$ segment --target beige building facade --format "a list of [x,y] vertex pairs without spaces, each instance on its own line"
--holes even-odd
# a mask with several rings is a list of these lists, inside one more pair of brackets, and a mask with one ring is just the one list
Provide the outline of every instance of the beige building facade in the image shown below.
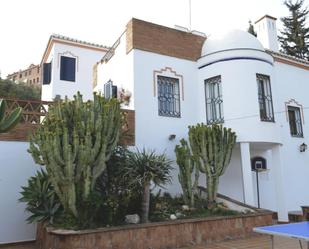
[[41,80],[40,65],[37,65],[31,64],[27,69],[21,70],[18,71],[8,75],[7,78],[8,79],[13,81],[17,83],[17,82],[21,82],[31,86],[41,86]]

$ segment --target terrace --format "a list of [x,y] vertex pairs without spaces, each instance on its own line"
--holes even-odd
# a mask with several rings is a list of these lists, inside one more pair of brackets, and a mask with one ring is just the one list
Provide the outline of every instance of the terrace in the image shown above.
[[[244,239],[230,240],[222,242],[214,243],[207,245],[203,245],[188,247],[182,249],[270,249],[270,240],[268,236],[255,236],[248,238]],[[294,249],[299,247],[298,241],[284,238],[275,238],[275,248],[286,249]],[[37,249],[34,243],[27,243],[29,244],[2,247],[0,246],[1,249]]]
[[[23,109],[22,116],[20,122],[14,129],[9,132],[5,133],[0,133],[0,141],[28,141],[29,136],[40,124],[44,119],[48,111],[48,107],[54,104],[54,102],[43,101],[27,100],[23,100],[11,98],[4,98],[7,104],[6,112],[9,113],[15,108],[20,107]],[[132,110],[122,110],[125,117],[125,121],[123,125],[123,131],[122,144],[129,145],[134,145],[135,137],[135,112]]]

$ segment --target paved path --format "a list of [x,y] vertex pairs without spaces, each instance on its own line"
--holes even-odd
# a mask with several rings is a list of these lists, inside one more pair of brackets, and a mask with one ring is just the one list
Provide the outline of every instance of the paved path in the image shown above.
[[[184,249],[271,249],[270,238],[269,236],[259,236],[257,237],[252,237],[247,239],[243,239],[233,240],[222,242],[210,244],[209,245],[190,247]],[[298,240],[289,239],[277,237],[275,237],[275,249],[300,249],[300,246]],[[303,248],[306,248],[304,242],[303,244]]]
[[[223,242],[215,243],[207,245],[196,246],[184,248],[182,249],[270,249],[270,236],[259,236],[257,237],[253,237],[245,239],[231,240]],[[283,238],[275,237],[275,249],[300,249],[299,242],[296,240]],[[0,249],[37,249],[33,243],[28,243],[24,245],[12,245],[4,247],[0,245]],[[302,247],[305,248],[307,247]]]

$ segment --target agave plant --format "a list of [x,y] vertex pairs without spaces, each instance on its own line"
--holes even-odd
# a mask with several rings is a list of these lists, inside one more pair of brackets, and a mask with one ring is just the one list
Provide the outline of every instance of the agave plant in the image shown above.
[[47,174],[44,170],[40,170],[42,171],[37,171],[36,175],[32,177],[28,180],[28,185],[21,188],[23,191],[21,193],[22,197],[18,200],[21,202],[25,202],[27,205],[26,209],[31,215],[27,219],[28,222],[31,223],[47,221],[52,224],[55,218],[60,212],[62,208],[59,199],[55,193]]
[[7,108],[6,102],[2,99],[0,99],[0,133],[3,133],[8,131],[18,124],[19,121],[21,116],[22,110],[21,106],[15,109],[8,115],[6,115],[6,106]]
[[129,153],[126,168],[126,176],[131,180],[132,184],[137,184],[141,187],[143,192],[142,197],[142,212],[141,219],[142,223],[147,223],[149,218],[150,188],[152,182],[157,186],[163,186],[163,185],[171,182],[170,170],[172,170],[171,161],[167,158],[165,154],[157,155],[154,150],[148,152],[144,149],[141,151],[137,150],[138,151]]

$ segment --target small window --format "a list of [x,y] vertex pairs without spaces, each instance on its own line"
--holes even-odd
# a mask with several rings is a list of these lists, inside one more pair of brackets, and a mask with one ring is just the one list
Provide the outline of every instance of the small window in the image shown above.
[[19,78],[22,78],[22,74],[19,74]]
[[290,131],[291,135],[295,137],[303,137],[302,120],[301,115],[300,108],[291,106],[288,106],[288,115],[289,119]]
[[70,81],[75,82],[75,77],[76,63],[76,59],[71,57],[61,56],[60,71],[60,80]]
[[270,77],[265,75],[257,74],[258,93],[258,97],[260,113],[260,117],[261,121],[271,122],[275,122],[274,117],[273,105],[270,81]]
[[181,116],[180,109],[180,96],[179,83],[179,79],[175,78],[168,77],[162,76],[157,76],[158,96],[158,112],[160,116],[175,117],[179,117]]
[[39,77],[37,77],[37,84],[39,81]]
[[28,75],[31,75],[32,71],[33,70],[29,70]]
[[25,78],[27,76],[27,72],[25,72],[24,76],[25,74]]
[[113,86],[113,81],[109,80],[108,82],[104,84],[104,97],[107,99],[113,98],[117,98],[117,86]]
[[207,124],[209,125],[222,123],[224,122],[223,111],[222,86],[221,88],[221,76],[217,76],[205,80],[205,84],[206,106],[206,110]]
[[37,67],[37,73],[41,72],[40,71],[40,67]]
[[32,84],[32,80],[30,80],[29,83]]
[[48,63],[44,63],[43,66],[43,84],[50,84],[51,80],[52,66],[52,62]]

